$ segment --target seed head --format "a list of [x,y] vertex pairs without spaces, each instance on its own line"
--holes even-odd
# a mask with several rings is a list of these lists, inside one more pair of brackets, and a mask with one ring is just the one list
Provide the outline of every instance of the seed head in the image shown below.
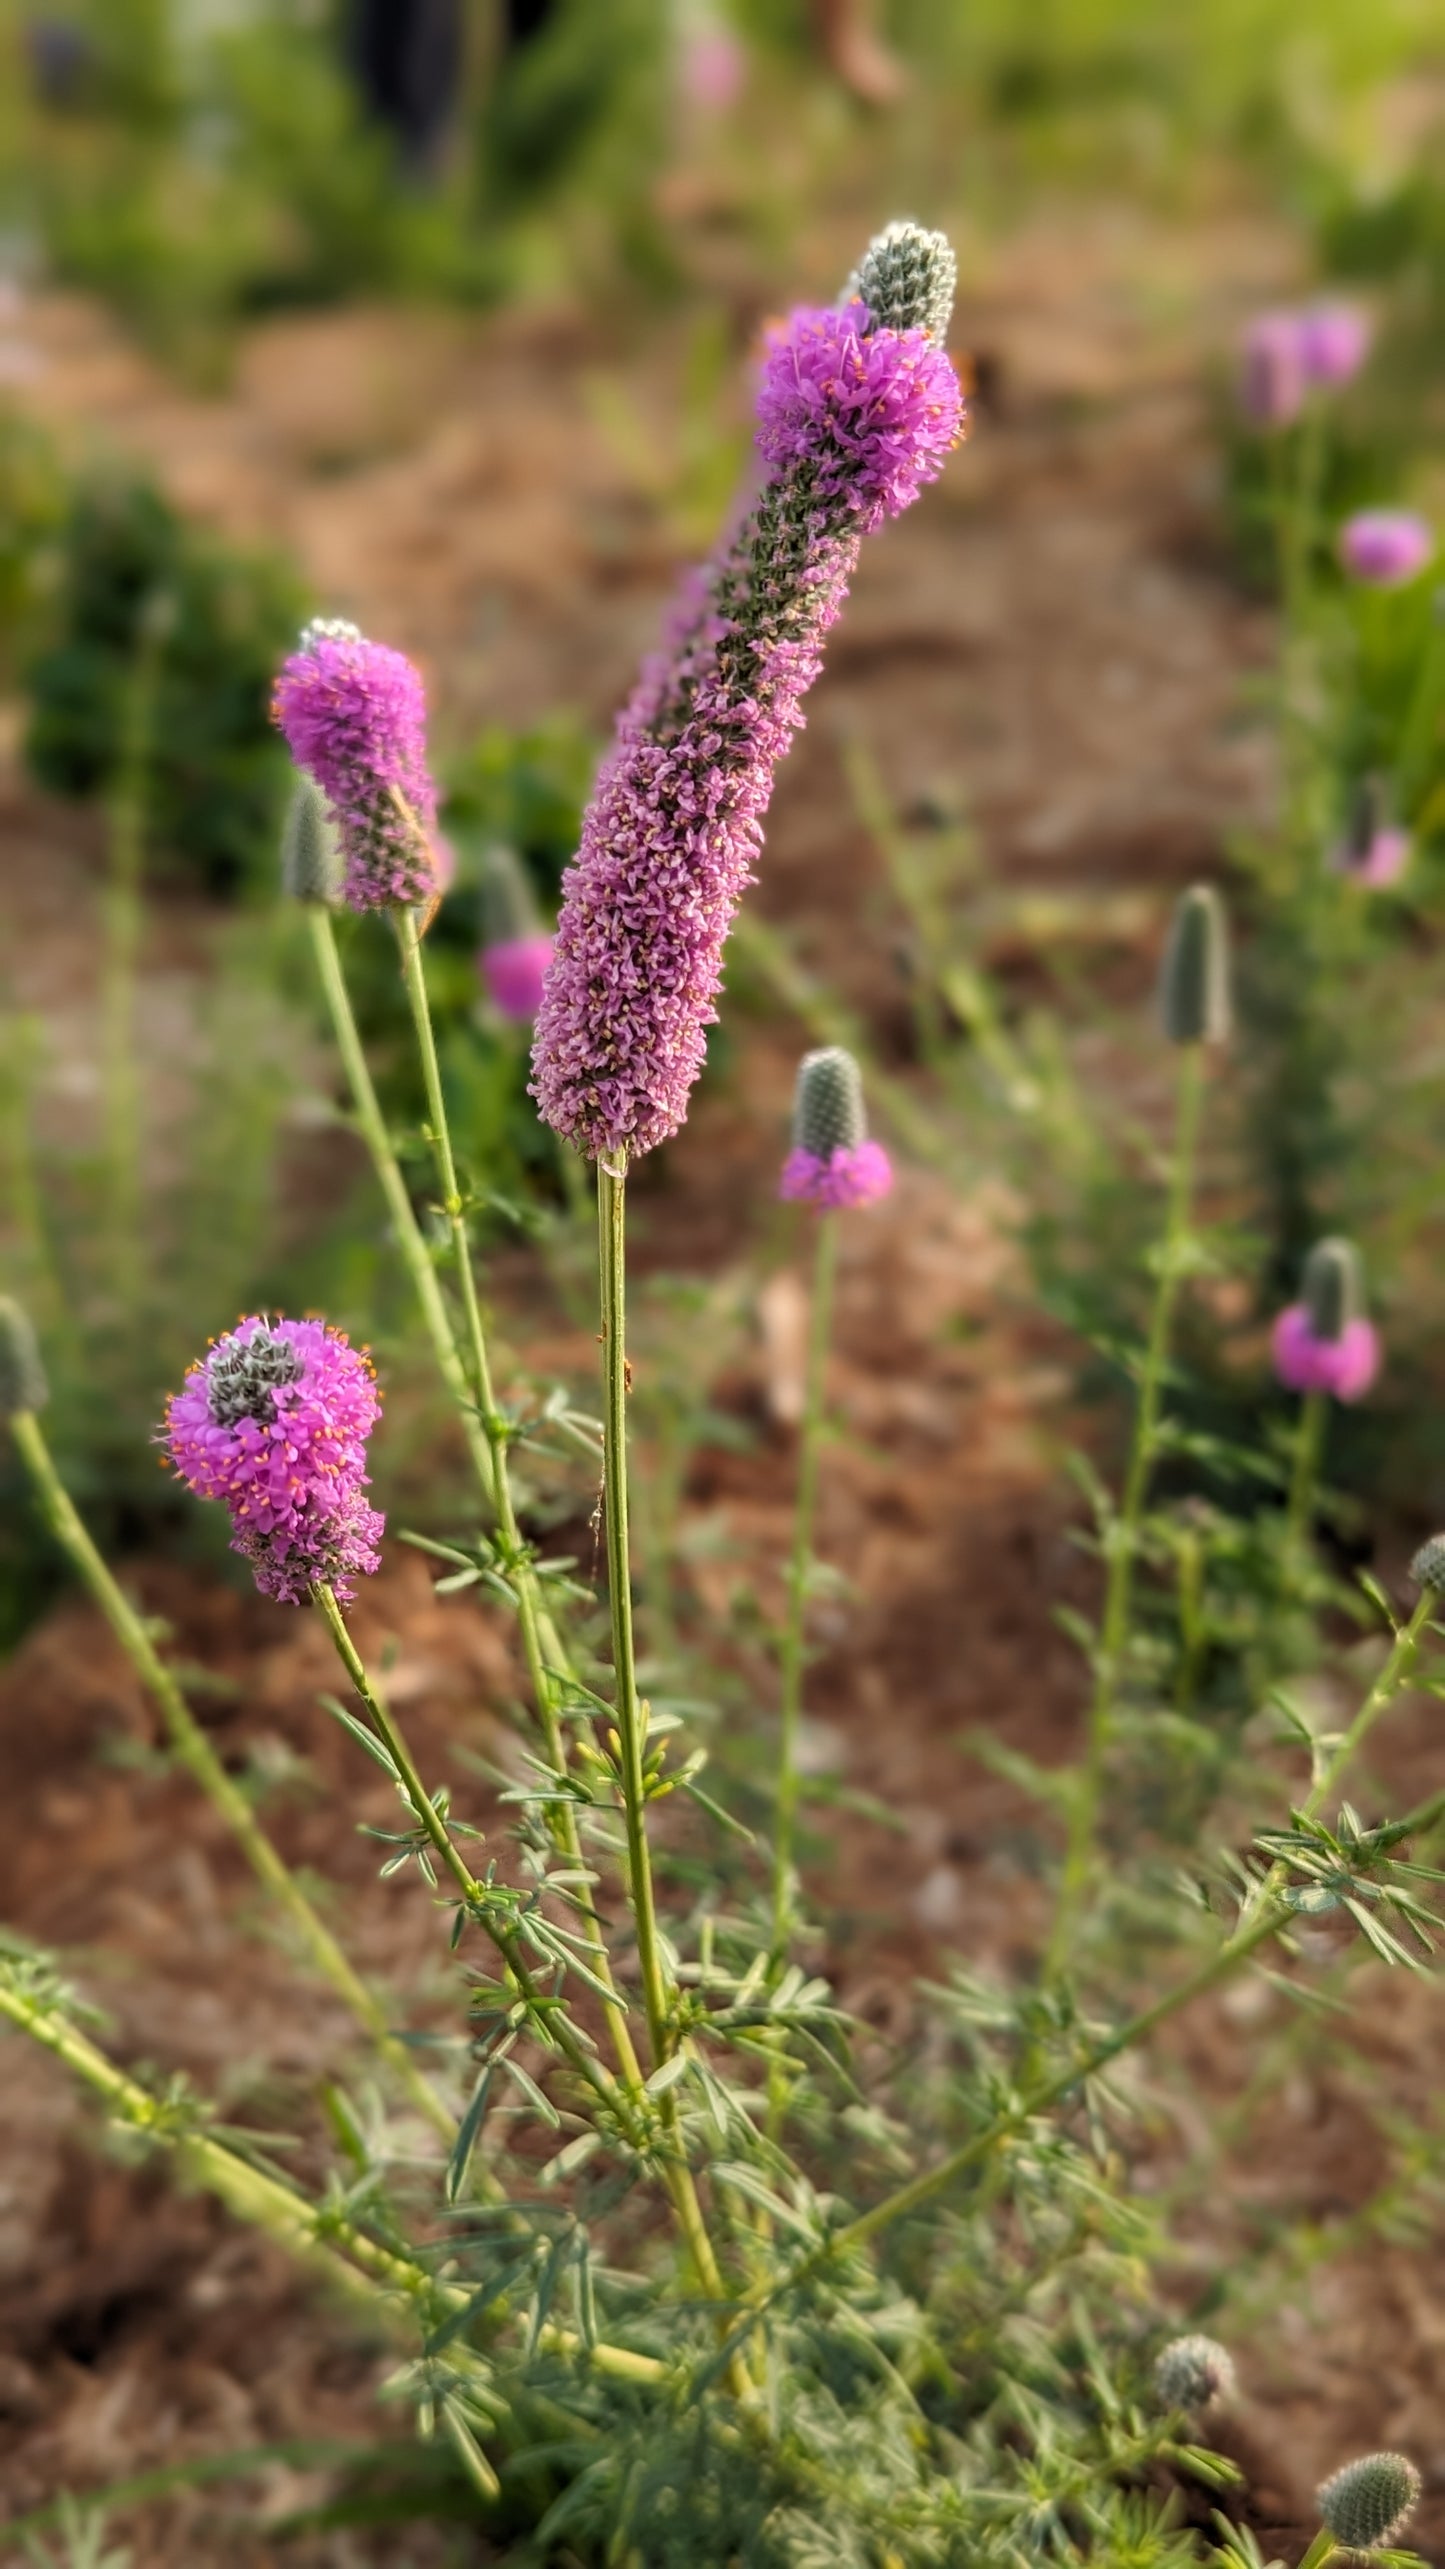
[[1180,898],[1173,915],[1160,972],[1159,1002],[1163,1031],[1170,1042],[1180,1045],[1226,1042],[1232,1028],[1227,919],[1218,894],[1211,886],[1195,885]]
[[1161,2404],[1166,2409],[1197,2413],[1234,2394],[1235,2369],[1228,2351],[1217,2341],[1203,2334],[1192,2334],[1169,2342],[1157,2357],[1154,2370],[1155,2388]]
[[1354,2551],[1367,2552],[1390,2544],[1401,2530],[1418,2501],[1421,2489],[1420,2473],[1404,2455],[1384,2451],[1349,2463],[1318,2489],[1317,2498],[1324,2525],[1339,2543]]
[[0,1416],[10,1417],[43,1409],[49,1399],[49,1388],[32,1324],[23,1308],[10,1297],[0,1297]]
[[281,855],[282,889],[293,899],[311,905],[329,905],[339,897],[344,866],[339,838],[324,792],[308,772],[298,771],[283,827]]
[[843,304],[856,300],[865,303],[876,325],[898,331],[920,328],[937,346],[946,343],[957,283],[957,261],[951,245],[943,233],[927,230],[908,218],[892,222],[873,238],[844,290]]

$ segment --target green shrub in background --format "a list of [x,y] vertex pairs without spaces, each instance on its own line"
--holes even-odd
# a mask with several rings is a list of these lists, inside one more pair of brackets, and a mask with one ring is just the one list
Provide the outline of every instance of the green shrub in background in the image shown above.
[[271,676],[304,613],[304,594],[294,575],[276,560],[232,548],[190,526],[149,484],[100,476],[77,484],[56,535],[56,573],[45,641],[25,672],[31,704],[24,751],[35,778],[50,791],[75,799],[106,795],[117,776],[127,687],[149,601],[161,618],[152,763],[148,783],[148,839],[154,862],[222,893],[258,882],[273,864],[287,767],[268,716]]

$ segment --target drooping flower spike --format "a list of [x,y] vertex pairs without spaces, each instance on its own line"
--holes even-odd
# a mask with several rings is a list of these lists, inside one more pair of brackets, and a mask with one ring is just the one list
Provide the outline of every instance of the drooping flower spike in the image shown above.
[[581,848],[567,876],[554,958],[537,1023],[533,1090],[546,1122],[581,1149],[616,1169],[680,1128],[714,1014],[726,936],[759,847],[776,766],[789,745],[867,531],[910,504],[962,432],[963,396],[941,343],[952,289],[953,257],[943,236],[896,224],[873,245],[857,272],[858,293],[833,310],[801,309],[769,335],[758,399],[757,445],[769,469],[753,510],[707,569],[687,582],[665,650],[649,663],[625,712],[584,821]]
[[436,899],[436,790],[427,764],[425,692],[420,674],[402,653],[366,639],[353,624],[319,618],[308,625],[277,676],[272,711],[297,765],[323,790],[338,834],[344,863],[342,898],[355,910],[427,905]]
[[842,1047],[830,1047],[807,1053],[799,1066],[795,1090],[792,1145],[781,1174],[779,1192],[785,1200],[809,1203],[825,1211],[852,1208],[874,1203],[890,1191],[894,1177],[887,1151],[868,1136],[860,1073],[855,1058]]
[[1285,1387],[1298,1393],[1325,1392],[1347,1405],[1361,1399],[1373,1384],[1380,1366],[1379,1334],[1365,1315],[1362,1268],[1357,1252],[1349,1241],[1331,1238],[1316,1243],[1305,1263],[1302,1298],[1280,1313],[1273,1328],[1272,1347],[1276,1374]]
[[173,1469],[198,1497],[222,1500],[231,1514],[234,1549],[251,1563],[260,1592],[281,1602],[304,1603],[317,1583],[326,1581],[344,1603],[353,1593],[354,1578],[376,1571],[384,1519],[367,1501],[366,1447],[381,1406],[370,1362],[341,1332],[317,1320],[269,1320],[252,1314],[214,1344],[168,1403],[162,1444]]

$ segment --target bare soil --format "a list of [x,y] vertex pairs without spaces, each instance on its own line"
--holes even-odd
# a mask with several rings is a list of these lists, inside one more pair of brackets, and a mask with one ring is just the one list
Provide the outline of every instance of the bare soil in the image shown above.
[[[1276,238],[1243,221],[1194,232],[1071,211],[999,246],[965,292],[954,337],[986,362],[974,440],[927,502],[872,547],[775,805],[757,901],[906,1069],[906,1035],[877,859],[843,781],[841,742],[863,738],[903,807],[925,794],[962,803],[976,832],[993,957],[1027,983],[1061,935],[1123,994],[1144,989],[1169,898],[1271,794],[1267,741],[1241,714],[1241,678],[1269,649],[1268,623],[1235,585],[1220,546],[1204,380],[1239,315],[1288,269]],[[905,1170],[895,1197],[847,1236],[833,1392],[846,1430],[830,1464],[819,1547],[847,1576],[810,1687],[815,1751],[900,1824],[830,1818],[814,1870],[836,1922],[830,1959],[850,2003],[890,2032],[907,2026],[910,1977],[959,1955],[1007,1970],[1035,1950],[1042,1913],[1034,1815],[967,1750],[979,1727],[1047,1760],[1067,1753],[1082,1710],[1080,1667],[1049,1609],[1089,1593],[1055,1459],[1072,1426],[1070,1349],[1024,1307],[1006,1190]],[[588,384],[620,372],[665,440],[677,410],[678,338],[661,324],[622,350],[573,310],[472,321],[354,311],[269,325],[244,346],[232,390],[204,400],[162,379],[90,305],[57,297],[33,314],[44,367],[26,398],[67,437],[142,454],[184,504],[232,532],[292,546],[326,605],[415,652],[435,678],[443,735],[569,703],[603,722],[650,638],[678,556],[675,516],[608,445]],[[0,2484],[12,2511],[179,2458],[293,2435],[354,2437],[375,2427],[386,2357],[217,2210],[107,2152],[64,2078],[11,2043],[0,2093]],[[30,1635],[0,1682],[0,1907],[7,1922],[66,1951],[122,2057],[185,2070],[241,2121],[282,2122],[348,2054],[347,2027],[267,1936],[242,1865],[187,1783],[142,1754],[155,1729],[132,1678],[85,1606],[72,1600]],[[1313,2481],[1356,2450],[1403,2445],[1427,2473],[1420,2548],[1445,2560],[1445,2360],[1438,2175],[1429,2157],[1397,2238],[1357,2224],[1388,2167],[1380,2130],[1400,2110],[1430,2129],[1440,1999],[1430,1983],[1375,1985],[1328,2059],[1302,2059],[1209,2177],[1172,2277],[1182,2312],[1199,2307],[1221,2255],[1305,2214],[1341,2252],[1255,2318],[1235,2436],[1269,2546],[1299,2557]],[[340,1886],[350,1946],[365,1970],[444,2026],[451,2002],[434,1916],[413,1886],[383,1883],[351,1819],[387,1820],[387,1795],[316,1702],[332,1675],[313,1623],[159,1562],[129,1566],[178,1653],[229,1681],[197,1702],[229,1760],[305,1761],[266,1806],[284,1850]],[[802,1279],[786,1262],[755,1297],[717,1396],[755,1430],[749,1450],[704,1446],[686,1496],[696,1610],[733,1619],[740,1590],[773,1604],[789,1519]],[[771,1189],[798,1028],[758,1010],[733,1027],[733,1072],[638,1191],[641,1269],[726,1278]],[[515,1675],[506,1631],[470,1600],[436,1601],[422,1564],[398,1551],[357,1607],[363,1648],[398,1647],[391,1685],[432,1772],[462,1744],[505,1755]],[[91,824],[42,808],[12,778],[0,814],[0,911],[18,997],[65,1018],[72,1079],[94,1041],[95,881]],[[1276,2026],[1268,1995],[1200,2011],[1141,2071],[1140,2181],[1159,2190],[1209,2163],[1199,2098],[1227,2102]],[[145,2567],[279,2558],[213,2490],[126,2519]],[[527,1359],[586,1376],[591,1349],[511,1260],[499,1287]],[[1439,1783],[1434,1716],[1422,1705],[1397,1724],[1387,1770],[1395,1794]],[[153,964],[183,1015],[205,992],[183,905],[157,926]],[[276,2467],[245,2493],[275,2512],[318,2484]],[[744,345],[762,305],[743,273],[719,277]],[[421,2532],[384,2551],[421,2569],[441,2551]],[[332,2537],[286,2558],[372,2557]]]

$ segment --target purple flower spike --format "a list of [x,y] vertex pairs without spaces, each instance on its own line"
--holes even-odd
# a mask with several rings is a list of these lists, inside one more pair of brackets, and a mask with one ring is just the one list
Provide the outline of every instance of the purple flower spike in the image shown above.
[[232,1516],[233,1550],[251,1562],[259,1591],[282,1602],[303,1603],[317,1582],[331,1583],[342,1602],[351,1597],[355,1577],[376,1571],[384,1518],[366,1502],[366,1444],[381,1406],[369,1358],[324,1323],[249,1316],[213,1345],[168,1403],[163,1441],[171,1466],[198,1497],[223,1500]]
[[792,1148],[783,1166],[779,1191],[784,1200],[808,1203],[826,1210],[850,1209],[870,1204],[887,1195],[893,1185],[893,1169],[884,1146],[868,1138],[855,1147],[840,1146],[825,1158],[803,1147]]
[[338,829],[345,861],[344,900],[357,911],[430,904],[438,892],[438,870],[435,852],[436,791],[427,766],[425,692],[419,672],[401,653],[365,639],[353,625],[318,619],[303,631],[299,649],[286,660],[277,679],[272,710],[297,766],[311,773],[326,794]]
[[1260,313],[1248,326],[1242,343],[1239,394],[1241,408],[1252,423],[1260,428],[1282,428],[1294,422],[1303,407],[1307,388],[1304,339],[1300,315],[1286,310]]
[[1305,380],[1312,386],[1334,390],[1351,380],[1359,370],[1369,351],[1372,335],[1369,319],[1356,305],[1323,298],[1306,307],[1299,317],[1300,352]]
[[494,1006],[502,1016],[518,1023],[533,1023],[541,1005],[545,976],[553,954],[553,940],[545,934],[500,941],[483,947],[478,956],[479,968]]
[[1368,1320],[1358,1316],[1346,1322],[1339,1336],[1331,1338],[1318,1332],[1306,1304],[1301,1302],[1288,1307],[1278,1315],[1271,1338],[1276,1376],[1285,1387],[1300,1394],[1320,1390],[1347,1404],[1357,1401],[1370,1389],[1379,1371],[1380,1347],[1377,1329]]
[[1375,509],[1358,512],[1342,528],[1339,541],[1341,558],[1349,574],[1364,583],[1386,587],[1403,585],[1416,578],[1435,553],[1433,529],[1419,516],[1403,510]]
[[859,270],[886,278],[892,327],[861,297],[837,311],[802,310],[770,335],[759,398],[758,445],[770,468],[753,509],[707,568],[687,581],[663,652],[648,665],[622,717],[583,824],[581,850],[566,877],[554,959],[538,1016],[533,1091],[546,1121],[590,1156],[621,1166],[679,1130],[715,1013],[725,939],[760,845],[776,767],[789,745],[867,531],[911,503],[962,431],[962,393],[941,345],[953,258],[943,237],[896,225],[883,237],[889,256]]

